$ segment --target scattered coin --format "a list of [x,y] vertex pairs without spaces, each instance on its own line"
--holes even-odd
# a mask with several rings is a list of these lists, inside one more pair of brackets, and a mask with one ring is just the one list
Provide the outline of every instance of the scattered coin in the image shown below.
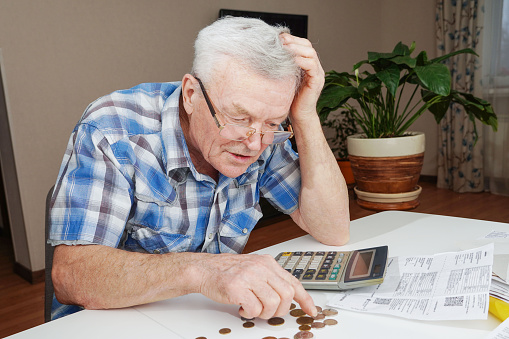
[[224,335],[227,334],[231,333],[231,329],[227,328],[223,328],[219,330],[219,333]]
[[283,318],[277,317],[273,317],[268,320],[268,324],[272,326],[279,326],[283,324],[284,324],[285,320]]
[[195,339],[208,339],[205,337],[198,337]]
[[300,317],[295,321],[300,325],[309,325],[313,323],[314,321],[314,319],[308,316],[302,316],[304,317]]
[[313,333],[308,331],[301,331],[297,333],[296,333],[294,337],[294,339],[309,339],[314,337]]
[[248,321],[244,323],[243,322],[243,327],[246,328],[251,328],[255,326],[254,322]]
[[316,306],[317,312],[320,313],[322,312],[322,308],[320,306]]
[[244,321],[251,321],[255,319],[253,318],[247,318],[241,317],[241,320]]
[[327,319],[322,322],[326,325],[331,326],[338,324],[337,320],[333,319]]
[[261,339],[278,339],[276,337],[270,336],[268,336],[263,338]]
[[326,316],[334,316],[338,314],[338,311],[334,309],[326,309],[322,311],[322,315],[323,314]]
[[309,331],[311,330],[311,326],[307,325],[301,325],[300,327],[299,325],[299,330],[302,331]]
[[320,313],[315,317],[312,318],[315,320],[323,320],[325,317],[325,315],[321,313]]
[[296,308],[296,304],[292,303],[291,302],[290,309],[291,310],[292,310]]
[[290,312],[291,317],[292,316],[297,317],[301,317],[305,315],[306,313],[301,309],[295,309]]
[[316,322],[316,321],[311,324],[311,328],[316,329],[320,329],[325,327],[325,324],[322,322]]

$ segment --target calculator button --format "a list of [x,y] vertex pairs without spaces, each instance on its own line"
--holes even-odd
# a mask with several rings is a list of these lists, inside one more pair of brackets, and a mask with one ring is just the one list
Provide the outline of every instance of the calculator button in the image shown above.
[[302,254],[302,252],[293,252],[294,256],[299,256],[299,258]]
[[295,271],[292,275],[298,279],[300,279],[301,275],[301,273],[297,273]]
[[318,273],[321,274],[327,274],[329,270],[327,269],[321,268]]
[[302,279],[305,280],[312,280],[314,276],[314,274],[312,274],[306,273],[303,277]]
[[315,280],[325,280],[326,278],[326,274],[318,274]]
[[337,276],[336,274],[331,274],[329,278],[329,280],[336,280]]
[[313,256],[314,253],[312,252],[305,252],[305,254],[303,255],[308,256]]
[[331,265],[329,264],[322,264],[321,268],[326,268],[326,269],[330,268]]
[[302,274],[303,273],[303,269],[295,269],[294,271],[294,275],[295,273],[299,274]]
[[316,270],[314,269],[308,269],[306,272],[306,274],[315,274],[316,272]]

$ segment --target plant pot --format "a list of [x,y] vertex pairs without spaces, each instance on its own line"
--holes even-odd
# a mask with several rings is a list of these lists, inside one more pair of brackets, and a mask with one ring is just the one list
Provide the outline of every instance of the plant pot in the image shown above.
[[338,158],[337,162],[340,169],[343,175],[347,185],[350,185],[355,183],[355,181],[353,173],[351,166],[351,162],[348,160],[339,160]]
[[422,168],[425,144],[424,134],[419,132],[409,132],[407,136],[391,138],[369,139],[360,134],[348,137],[348,152],[356,184],[357,202],[362,207],[375,210],[406,210],[414,208],[420,204],[418,198],[421,188],[417,185]]

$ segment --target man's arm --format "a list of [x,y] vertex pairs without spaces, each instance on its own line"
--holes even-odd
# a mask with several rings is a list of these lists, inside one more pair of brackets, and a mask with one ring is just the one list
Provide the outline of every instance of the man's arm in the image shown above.
[[349,222],[350,224],[348,193],[345,181],[334,156],[325,138],[316,110],[316,104],[324,83],[324,72],[321,66],[316,52],[308,40],[292,36],[288,34],[282,34],[281,37],[286,47],[294,52],[296,62],[304,71],[304,77],[302,85],[292,104],[291,117],[299,154],[302,184],[299,199],[299,208],[291,214],[292,219],[304,230],[322,243],[330,245],[344,245],[349,239]]
[[53,263],[52,278],[57,299],[62,303],[80,305],[88,309],[122,308],[147,303],[192,293],[200,293],[211,299],[221,303],[240,305],[240,315],[248,318],[252,317],[269,318],[273,316],[281,316],[287,313],[293,300],[297,301],[306,313],[316,315],[316,310],[312,299],[297,280],[277,264],[272,257],[265,255],[254,255],[187,253],[148,254],[125,251],[101,245],[80,245],[74,246],[60,245],[55,248]]

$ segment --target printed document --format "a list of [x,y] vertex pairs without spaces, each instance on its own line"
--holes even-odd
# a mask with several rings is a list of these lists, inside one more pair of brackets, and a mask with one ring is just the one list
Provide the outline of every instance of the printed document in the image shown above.
[[493,244],[488,244],[481,247],[465,251],[444,253],[428,256],[414,256],[389,258],[386,275],[383,284],[360,288],[338,293],[327,304],[332,307],[363,312],[387,314],[411,319],[436,320],[487,319],[489,304],[489,293],[491,281],[494,249]]
[[509,318],[508,318],[487,336],[486,335],[485,339],[509,339]]

